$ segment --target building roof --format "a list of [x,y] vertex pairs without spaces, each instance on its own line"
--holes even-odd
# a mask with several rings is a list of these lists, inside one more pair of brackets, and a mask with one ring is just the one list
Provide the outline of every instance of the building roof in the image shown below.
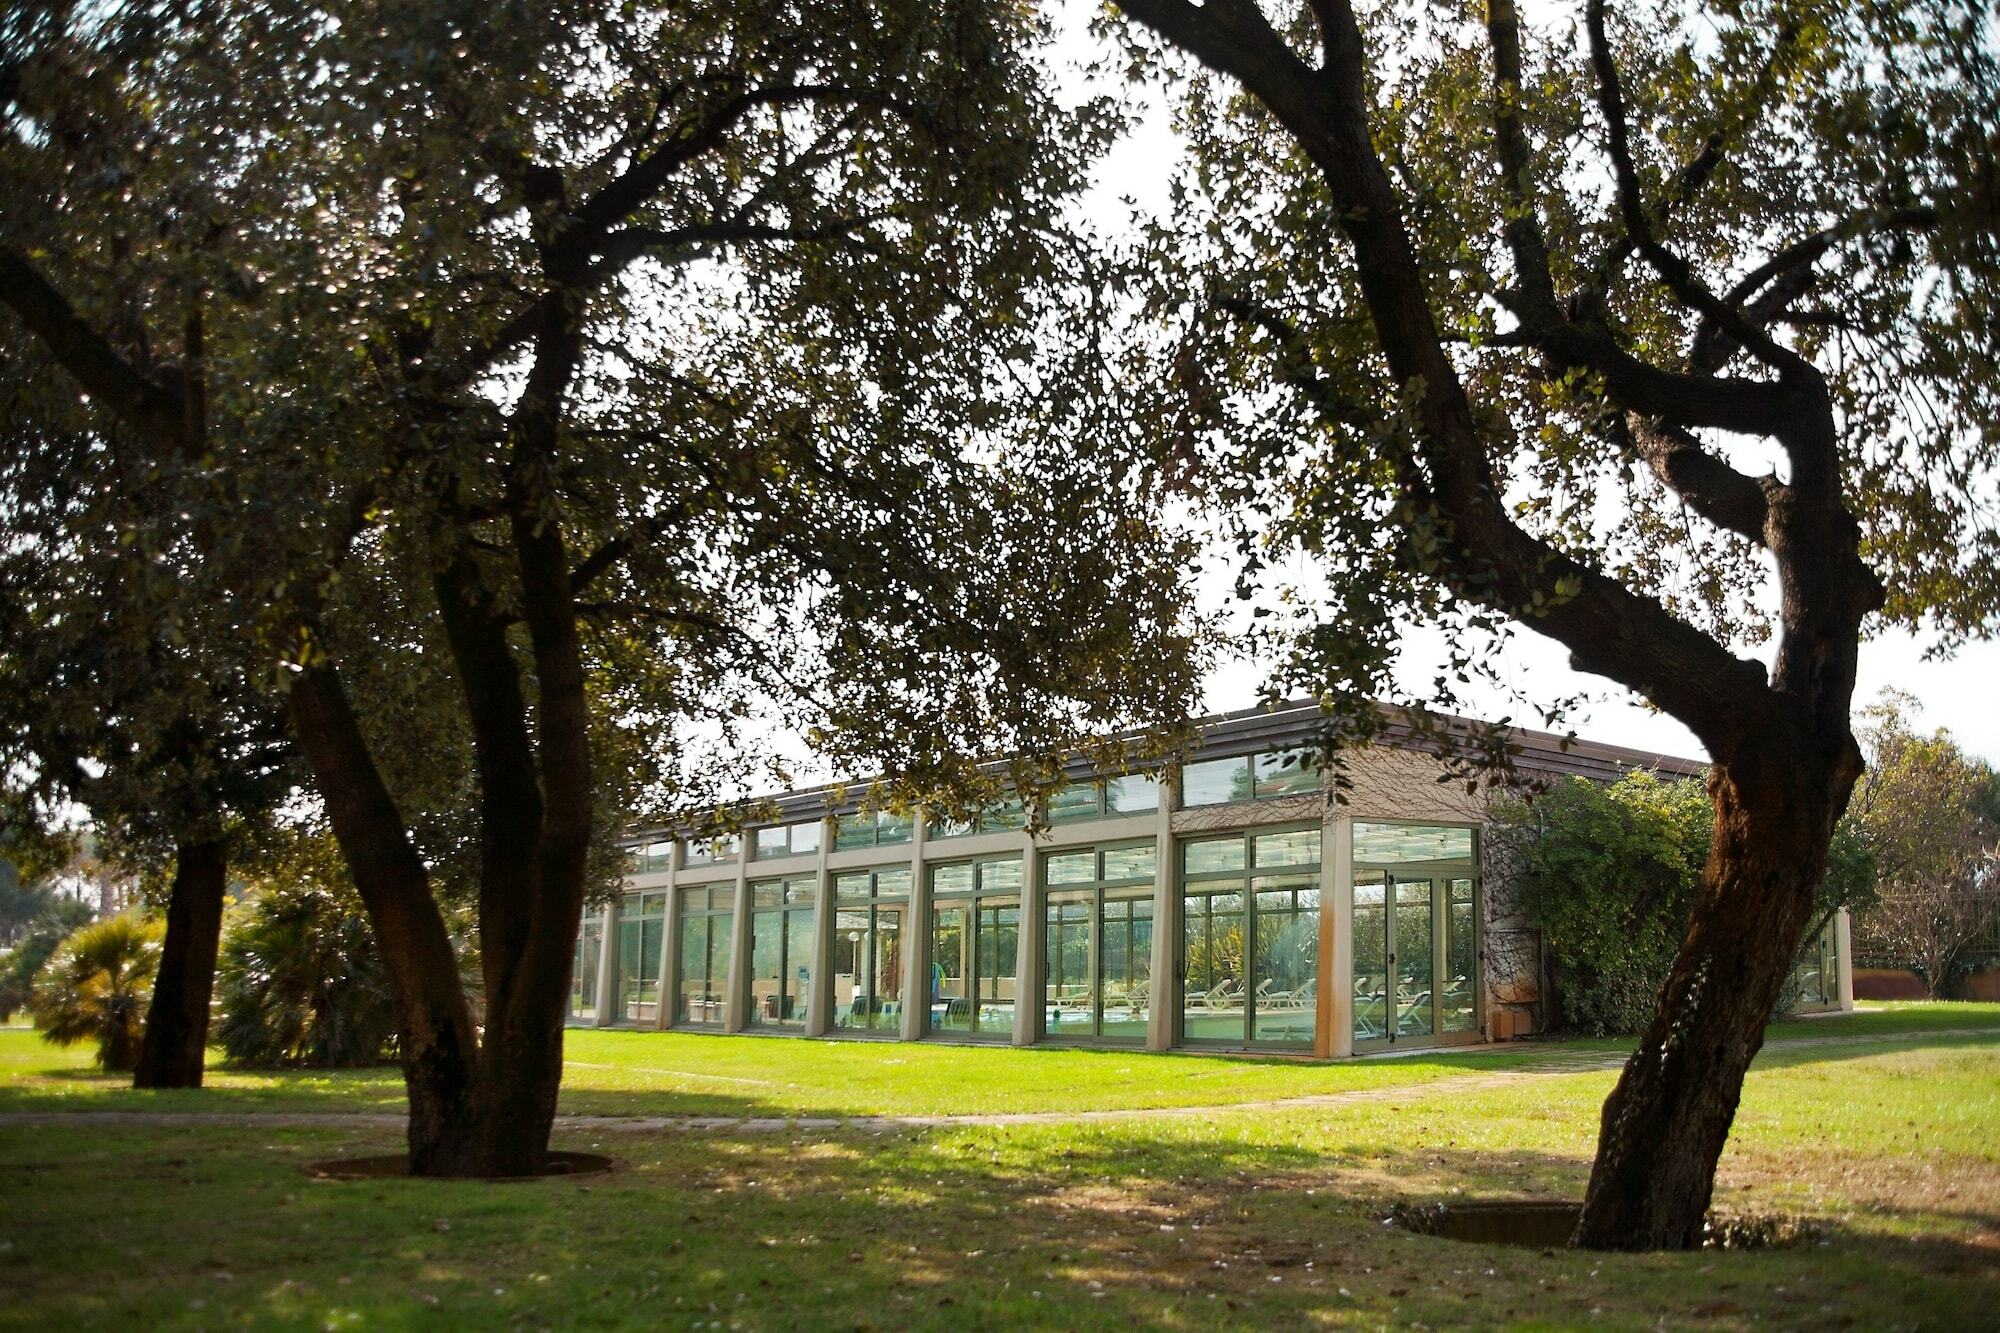
[[[1577,775],[1608,783],[1634,770],[1652,771],[1668,777],[1697,777],[1709,768],[1706,761],[1629,748],[1524,728],[1504,728],[1517,770],[1531,778],[1550,779]],[[1324,716],[1316,700],[1300,699],[1207,716],[1192,723],[1200,738],[1186,755],[1189,762],[1259,751],[1307,747],[1323,735]],[[743,806],[772,806],[778,823],[851,812],[861,805],[872,780],[858,779],[747,798]],[[1391,718],[1375,745],[1434,753],[1437,746],[1409,722]],[[1468,732],[1484,724],[1455,715],[1437,714],[1434,718],[1451,731]],[[1091,773],[1090,761],[1079,756],[1064,766],[1074,777]],[[667,829],[647,829],[640,837],[672,832]]]

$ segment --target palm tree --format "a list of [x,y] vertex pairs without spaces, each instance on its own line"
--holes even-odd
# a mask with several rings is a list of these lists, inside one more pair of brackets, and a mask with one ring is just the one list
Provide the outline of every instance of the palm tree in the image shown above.
[[97,1041],[97,1063],[109,1071],[131,1072],[137,1060],[146,1005],[158,965],[162,934],[160,925],[127,913],[84,926],[67,937],[43,970],[28,1007],[45,1040],[65,1047],[88,1040]]

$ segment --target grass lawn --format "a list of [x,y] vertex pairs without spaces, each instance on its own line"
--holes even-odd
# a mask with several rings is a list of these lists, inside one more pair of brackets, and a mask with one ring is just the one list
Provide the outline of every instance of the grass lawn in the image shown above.
[[1803,1213],[1823,1227],[1819,1240],[1778,1251],[1614,1256],[1462,1245],[1385,1229],[1378,1220],[1394,1200],[1580,1193],[1610,1070],[1562,1072],[1564,1058],[1610,1047],[1598,1042],[1327,1066],[1141,1055],[573,1032],[566,1112],[978,1112],[1209,1105],[1368,1089],[1353,1101],[1108,1121],[770,1133],[558,1129],[558,1146],[609,1151],[622,1167],[611,1176],[505,1185],[307,1181],[296,1168],[315,1157],[395,1149],[400,1132],[382,1125],[8,1121],[6,1112],[82,1110],[397,1110],[394,1075],[217,1075],[214,1090],[139,1095],[84,1071],[88,1058],[50,1050],[30,1033],[0,1030],[0,1326],[558,1327],[615,1324],[732,1328],[1269,1327],[1428,1325],[1991,1328],[2000,1296],[2000,1005],[1908,1006],[1788,1026],[1750,1077],[1717,1198],[1734,1210]]

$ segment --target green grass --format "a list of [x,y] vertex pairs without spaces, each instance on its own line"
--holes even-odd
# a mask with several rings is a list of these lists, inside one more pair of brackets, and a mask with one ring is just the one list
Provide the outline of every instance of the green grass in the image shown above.
[[[1460,1245],[1386,1230],[1378,1219],[1395,1200],[1580,1193],[1611,1070],[1466,1079],[1566,1048],[1321,1066],[1134,1055],[807,1043],[608,1033],[572,1033],[568,1110],[1074,1109],[1080,1106],[1210,1104],[1367,1087],[1393,1091],[1348,1102],[1087,1123],[760,1134],[558,1130],[558,1146],[610,1151],[621,1168],[608,1177],[513,1184],[307,1181],[296,1168],[315,1157],[394,1149],[394,1127],[0,1121],[0,1327],[451,1327],[994,1328],[1411,1326],[1990,1328],[2000,1283],[2000,1006],[1912,1006],[1791,1026],[1776,1035],[1840,1039],[1770,1052],[1751,1073],[1717,1193],[1726,1208],[1810,1215],[1825,1229],[1819,1241],[1769,1252],[1618,1256]],[[218,1090],[146,1099],[76,1070],[82,1061],[0,1031],[0,1109],[379,1109],[397,1104],[392,1079],[222,1074]],[[760,1081],[711,1091],[696,1076]]]

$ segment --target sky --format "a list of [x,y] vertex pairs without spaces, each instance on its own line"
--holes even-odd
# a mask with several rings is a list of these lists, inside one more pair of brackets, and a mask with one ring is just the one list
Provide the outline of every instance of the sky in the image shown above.
[[[1858,711],[1888,687],[1906,691],[1919,701],[1913,723],[1920,728],[1947,727],[1967,750],[2000,764],[2000,643],[1974,643],[1947,660],[1928,660],[1925,640],[1893,629],[1862,646],[1855,704]],[[1506,674],[1510,687],[1538,702],[1586,692],[1591,702],[1569,715],[1569,726],[1584,738],[1682,757],[1706,758],[1705,750],[1683,724],[1647,706],[1639,697],[1604,679],[1571,671],[1565,648],[1538,634],[1524,630],[1508,648]],[[1184,148],[1158,98],[1140,104],[1136,128],[1101,161],[1083,212],[1108,237],[1130,229],[1133,208],[1159,214],[1169,209],[1167,186]],[[1102,49],[1087,31],[1083,19],[1094,6],[1062,6],[1061,32],[1056,53],[1066,91],[1077,96],[1093,87],[1080,71]],[[1227,661],[1208,676],[1206,710],[1220,712],[1254,705],[1270,664],[1238,659]],[[1430,680],[1442,658],[1440,636],[1417,631],[1408,649],[1406,680]],[[1488,716],[1522,715],[1519,705],[1495,691],[1468,690],[1466,711]],[[1202,595],[1205,605],[1216,595],[1212,589]],[[1099,85],[1100,92],[1122,91]]]

